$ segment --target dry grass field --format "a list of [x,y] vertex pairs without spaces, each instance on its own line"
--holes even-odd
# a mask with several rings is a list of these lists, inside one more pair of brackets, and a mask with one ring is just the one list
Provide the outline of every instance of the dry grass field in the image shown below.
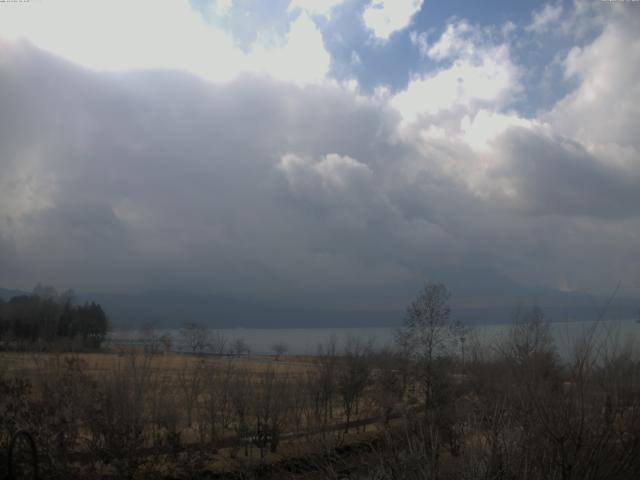
[[[15,401],[24,405],[15,412],[16,421],[27,425],[40,440],[41,450],[56,460],[67,474],[74,471],[101,476],[111,473],[117,476],[150,469],[157,473],[193,468],[213,472],[247,470],[277,464],[354,442],[377,431],[374,420],[366,419],[379,413],[364,391],[366,387],[364,380],[346,403],[341,402],[337,389],[338,371],[343,361],[335,357],[323,359],[291,356],[220,356],[149,352],[138,347],[91,353],[37,352],[0,352],[0,375],[8,385],[23,385],[22,391],[14,391]],[[40,408],[45,417],[29,420],[29,408]],[[64,452],[58,451],[59,436],[64,436]],[[198,457],[197,465],[190,465]]]
[[[121,369],[130,359],[132,355],[138,358],[144,357],[144,352],[140,349],[122,349],[118,350],[84,353],[75,353],[61,352],[57,353],[29,352],[0,352],[0,371],[9,376],[19,376],[25,378],[31,378],[35,376],[44,368],[53,368],[57,365],[62,365],[69,361],[78,361],[82,363],[87,374],[98,377],[106,372]],[[315,367],[312,357],[306,356],[287,356],[277,360],[272,355],[214,356],[201,356],[177,353],[161,353],[150,357],[152,371],[174,376],[181,370],[193,368],[197,365],[201,365],[205,368],[224,368],[230,363],[251,373],[258,373],[272,370],[277,373],[285,373],[293,375],[302,375]]]
[[9,439],[17,430],[28,430],[37,445],[41,471],[49,478],[117,478],[342,479],[346,478],[387,480],[511,478],[578,480],[604,478],[618,480],[640,477],[640,358],[634,348],[614,348],[591,337],[576,343],[572,359],[560,360],[546,325],[535,318],[516,325],[504,343],[487,348],[468,342],[466,361],[446,355],[415,357],[400,351],[375,352],[356,339],[339,352],[328,348],[314,357],[279,356],[220,356],[168,353],[142,348],[83,353],[0,352],[0,456],[7,454]]

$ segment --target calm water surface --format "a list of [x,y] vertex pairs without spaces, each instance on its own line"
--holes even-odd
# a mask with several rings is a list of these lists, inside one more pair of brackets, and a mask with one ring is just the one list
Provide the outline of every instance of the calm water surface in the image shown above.
[[[325,344],[335,338],[339,350],[350,337],[372,342],[375,348],[382,348],[393,344],[395,327],[374,327],[370,328],[344,328],[264,329],[219,329],[229,343],[242,338],[250,347],[253,354],[271,354],[273,344],[284,343],[288,348],[288,354],[315,354],[319,344]],[[576,340],[594,331],[597,338],[606,339],[612,345],[621,346],[628,342],[634,342],[640,338],[640,324],[634,320],[618,320],[597,323],[592,321],[578,322],[551,322],[551,332],[559,352],[563,356],[571,352]],[[471,328],[469,336],[475,336],[481,344],[492,345],[506,335],[511,327],[508,323],[497,325],[484,325]],[[115,344],[141,341],[141,333],[133,331],[116,331],[111,334],[110,341]],[[183,350],[184,346],[180,344],[180,330],[157,330],[157,334],[167,333],[173,337],[175,350]]]

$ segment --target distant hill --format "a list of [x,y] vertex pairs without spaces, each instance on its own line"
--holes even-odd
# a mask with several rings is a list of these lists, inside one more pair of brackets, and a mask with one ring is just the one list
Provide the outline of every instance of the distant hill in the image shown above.
[[2,299],[7,302],[11,297],[23,295],[30,293],[21,290],[0,288],[0,299]]
[[[365,309],[355,310],[334,308],[304,307],[282,301],[277,303],[250,299],[241,299],[189,292],[155,290],[141,293],[119,295],[92,293],[78,295],[78,301],[95,301],[104,306],[116,328],[133,328],[146,322],[155,322],[158,326],[169,327],[178,326],[187,321],[194,321],[216,328],[287,328],[392,326],[401,324],[404,314],[404,308],[392,309]],[[452,297],[452,315],[455,319],[471,324],[511,322],[518,304],[526,305],[536,301],[553,320],[594,320],[607,302],[606,298],[586,294],[561,292],[552,290],[543,295],[537,290],[532,293],[525,291],[521,295],[503,296],[496,305],[494,297],[484,297],[486,305],[477,298],[465,305],[469,297]],[[607,310],[607,318],[633,318],[637,302],[626,299],[615,299]]]
[[[252,299],[242,299],[190,292],[163,290],[153,290],[145,292],[122,294],[92,293],[77,293],[77,303],[94,301],[102,305],[116,329],[133,329],[152,321],[156,326],[166,328],[177,327],[188,321],[195,322],[214,328],[256,328],[367,327],[399,325],[403,318],[405,308],[369,309],[324,308],[312,306],[305,306],[281,300],[277,302]],[[512,321],[518,304],[529,305],[535,301],[551,319],[556,321],[575,320],[595,320],[607,302],[607,298],[578,292],[564,292],[541,287],[526,287],[497,276],[487,282],[478,282],[478,278],[467,278],[461,281],[455,277],[449,279],[443,278],[452,292],[452,315],[454,319],[470,324],[503,323]],[[606,318],[624,319],[635,318],[640,300],[616,298],[607,309]],[[0,289],[0,296],[6,300],[13,296],[27,293],[16,290]],[[472,285],[480,283],[479,287],[475,290]]]
[[106,309],[115,327],[120,328],[134,327],[147,322],[152,322],[161,327],[170,327],[179,326],[187,321],[198,322],[212,327],[223,328],[245,327],[250,328],[272,328],[366,326],[392,325],[398,321],[400,312],[392,311],[358,311],[308,308],[282,303],[272,303],[254,300],[248,300],[189,292],[156,290],[140,293],[119,295],[95,293],[78,295],[78,301],[96,301]]

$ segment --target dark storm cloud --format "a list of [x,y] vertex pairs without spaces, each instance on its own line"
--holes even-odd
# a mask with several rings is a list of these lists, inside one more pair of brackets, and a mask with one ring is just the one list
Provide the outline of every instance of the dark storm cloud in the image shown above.
[[[405,148],[388,142],[396,119],[374,102],[354,99],[353,95],[338,88],[310,87],[304,89],[250,76],[219,88],[181,74],[164,72],[101,76],[84,72],[25,47],[3,52],[2,93],[7,100],[22,98],[23,102],[6,101],[2,119],[29,117],[3,132],[10,141],[2,141],[2,179],[24,198],[12,200],[21,207],[3,212],[10,220],[3,223],[4,236],[18,240],[20,256],[47,279],[109,287],[170,282],[177,276],[192,284],[213,288],[261,290],[265,288],[317,287],[334,277],[357,283],[363,271],[381,269],[379,283],[389,267],[364,264],[348,256],[359,249],[352,244],[367,242],[368,223],[375,224],[376,206],[376,180],[369,176],[365,190],[350,191],[359,182],[356,170],[352,184],[346,182],[326,213],[336,221],[319,218],[305,200],[312,192],[293,192],[281,159],[289,152],[300,152],[313,163],[329,152],[365,161],[352,160],[364,170],[375,169],[383,175]],[[359,230],[350,224],[362,214],[366,216]],[[174,275],[164,280],[156,276],[158,270]],[[343,183],[339,164],[334,181]],[[118,257],[131,258],[124,264],[114,260]],[[48,251],[46,260],[36,252]],[[338,218],[353,209],[351,217]],[[123,271],[114,271],[114,261]]]
[[500,177],[504,176],[511,180],[518,193],[515,206],[527,212],[536,214],[583,215],[608,218],[615,217],[637,217],[640,213],[640,164],[629,168],[618,167],[607,158],[600,159],[588,152],[579,143],[561,137],[545,135],[528,129],[514,128],[500,138],[499,150],[509,161],[504,169],[499,169],[494,173]]

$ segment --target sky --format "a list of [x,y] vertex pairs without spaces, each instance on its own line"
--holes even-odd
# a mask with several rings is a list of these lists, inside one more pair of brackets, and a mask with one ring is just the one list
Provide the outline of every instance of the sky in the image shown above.
[[494,271],[516,282],[564,290],[608,294],[619,282],[624,295],[640,295],[640,2],[565,1],[303,0],[109,0],[35,0],[0,3],[0,287],[29,289],[38,282],[81,291],[125,292],[152,289],[190,290],[242,297],[301,298],[352,306],[393,304],[442,272]]

